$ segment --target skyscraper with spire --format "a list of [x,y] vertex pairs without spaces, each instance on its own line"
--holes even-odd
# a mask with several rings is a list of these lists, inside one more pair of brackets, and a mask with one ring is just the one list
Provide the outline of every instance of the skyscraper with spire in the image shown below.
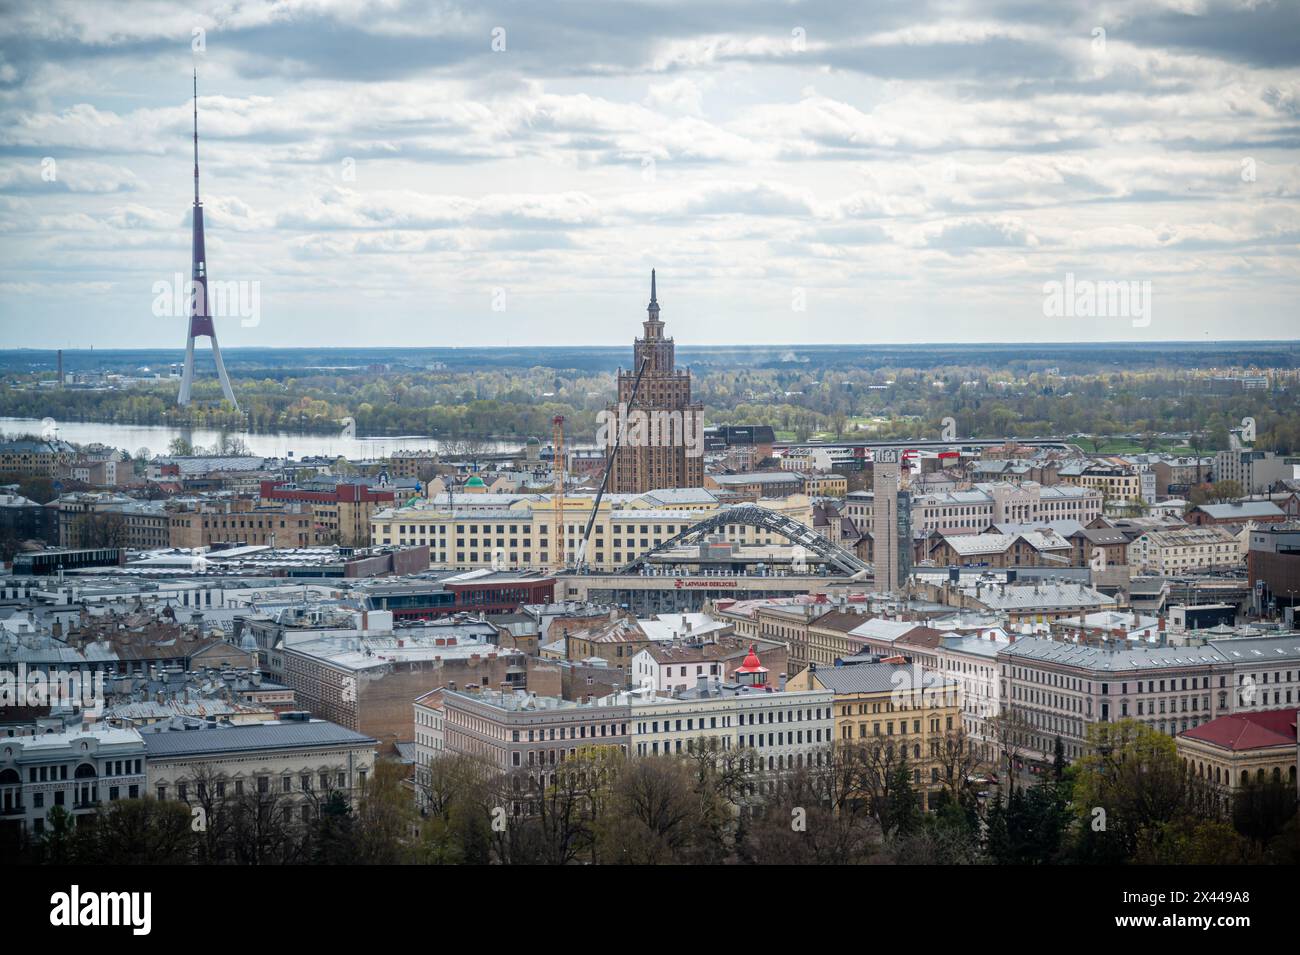
[[[657,295],[656,274],[652,269],[650,298],[642,337],[634,339],[633,362],[630,370],[619,369],[617,380],[617,403],[609,411],[643,411],[651,420],[679,422],[680,428],[645,435],[649,440],[626,440],[615,458],[609,489],[615,493],[643,493],[654,489],[703,487],[704,481],[703,454],[693,454],[684,436],[692,433],[702,435],[703,405],[692,401],[690,372],[675,369],[675,345],[672,337],[665,337]],[[631,399],[638,372],[645,366],[634,404]]]
[[193,137],[194,149],[194,195],[192,237],[192,263],[189,320],[185,362],[178,397],[178,406],[190,405],[195,363],[195,340],[199,337],[208,337],[215,365],[225,398],[238,409],[238,405],[224,365],[216,336],[209,303],[202,204],[200,198],[198,150],[197,109],[197,70],[194,75],[193,105],[194,127]]

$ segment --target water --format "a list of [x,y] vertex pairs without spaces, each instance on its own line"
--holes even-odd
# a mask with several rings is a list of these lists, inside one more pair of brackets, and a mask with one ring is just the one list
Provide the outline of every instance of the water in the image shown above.
[[[211,447],[219,442],[223,432],[209,429],[184,429],[162,426],[66,421],[56,422],[53,430],[48,432],[42,419],[0,417],[0,431],[7,435],[24,434],[44,434],[78,444],[98,443],[125,450],[132,455],[141,447],[148,448],[151,455],[165,455],[173,438],[184,437],[196,446]],[[440,450],[440,442],[434,438],[419,436],[356,437],[326,434],[228,432],[231,436],[240,438],[254,454],[269,457],[289,457],[300,458],[317,455],[336,457],[341,455],[351,459],[377,459],[399,450]],[[512,452],[521,449],[523,441],[478,441],[487,452]]]

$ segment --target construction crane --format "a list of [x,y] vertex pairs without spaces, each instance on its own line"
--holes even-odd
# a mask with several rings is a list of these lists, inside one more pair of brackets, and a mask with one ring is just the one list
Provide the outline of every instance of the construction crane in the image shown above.
[[[600,487],[594,501],[579,547],[579,552],[575,561],[575,570],[581,572],[585,570],[588,543],[601,501],[606,490],[622,439],[624,427],[616,428],[615,442],[607,461]],[[642,361],[637,373],[627,406],[629,412],[634,408],[642,377],[650,359],[647,356]]]
[[564,415],[555,415],[552,422],[554,455],[553,462],[553,531],[552,550],[553,566],[557,569],[565,568],[564,510],[565,469],[563,444],[564,440],[563,425],[565,420]]

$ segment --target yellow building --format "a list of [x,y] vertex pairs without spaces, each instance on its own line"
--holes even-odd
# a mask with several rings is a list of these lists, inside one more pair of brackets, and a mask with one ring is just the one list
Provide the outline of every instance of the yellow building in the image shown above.
[[941,673],[902,663],[862,663],[836,667],[809,666],[787,682],[789,690],[830,689],[834,694],[835,741],[839,747],[862,747],[874,754],[867,760],[873,763],[887,753],[896,760],[898,752],[905,753],[916,792],[923,795],[922,808],[931,808],[933,795],[944,786],[945,750],[962,739],[960,685]]
[[832,472],[805,474],[805,494],[814,497],[826,497],[841,498],[846,496],[848,492],[848,484],[846,475]]
[[[445,497],[376,512],[371,519],[371,545],[429,545],[431,566],[441,569],[549,570],[554,564],[553,542],[556,504],[550,495],[458,495],[450,507]],[[667,491],[641,495],[607,495],[601,502],[586,550],[586,562],[595,571],[613,571],[707,517],[721,506],[715,497],[701,498],[699,489],[691,489],[692,506],[674,506]],[[579,550],[595,496],[568,494],[561,501],[565,558],[570,563]],[[761,503],[811,527],[811,504],[804,494]],[[726,539],[744,544],[785,544],[785,539],[769,531],[744,525],[727,528]]]
[[1080,469],[1064,468],[1059,471],[1059,478],[1062,483],[1097,489],[1101,491],[1106,501],[1122,501],[1141,500],[1141,477],[1137,470],[1129,465],[1098,465],[1085,466]]
[[1248,785],[1256,785],[1271,781],[1286,784],[1294,795],[1297,784],[1297,708],[1242,712],[1222,716],[1180,733],[1176,739],[1177,751],[1189,773],[1213,789],[1221,797],[1225,808],[1230,808],[1231,797]]

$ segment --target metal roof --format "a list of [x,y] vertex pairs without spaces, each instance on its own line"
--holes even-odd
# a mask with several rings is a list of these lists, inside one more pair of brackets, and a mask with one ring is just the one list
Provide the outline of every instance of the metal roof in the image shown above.
[[919,671],[922,689],[940,689],[957,685],[957,681],[945,677],[939,672],[906,665],[882,663],[859,663],[840,667],[819,667],[813,675],[826,688],[838,694],[853,693],[870,693],[895,690],[913,690],[910,681]]
[[149,759],[161,757],[291,749],[310,747],[375,744],[376,740],[327,721],[288,721],[284,722],[184,730],[149,731],[141,733]]

